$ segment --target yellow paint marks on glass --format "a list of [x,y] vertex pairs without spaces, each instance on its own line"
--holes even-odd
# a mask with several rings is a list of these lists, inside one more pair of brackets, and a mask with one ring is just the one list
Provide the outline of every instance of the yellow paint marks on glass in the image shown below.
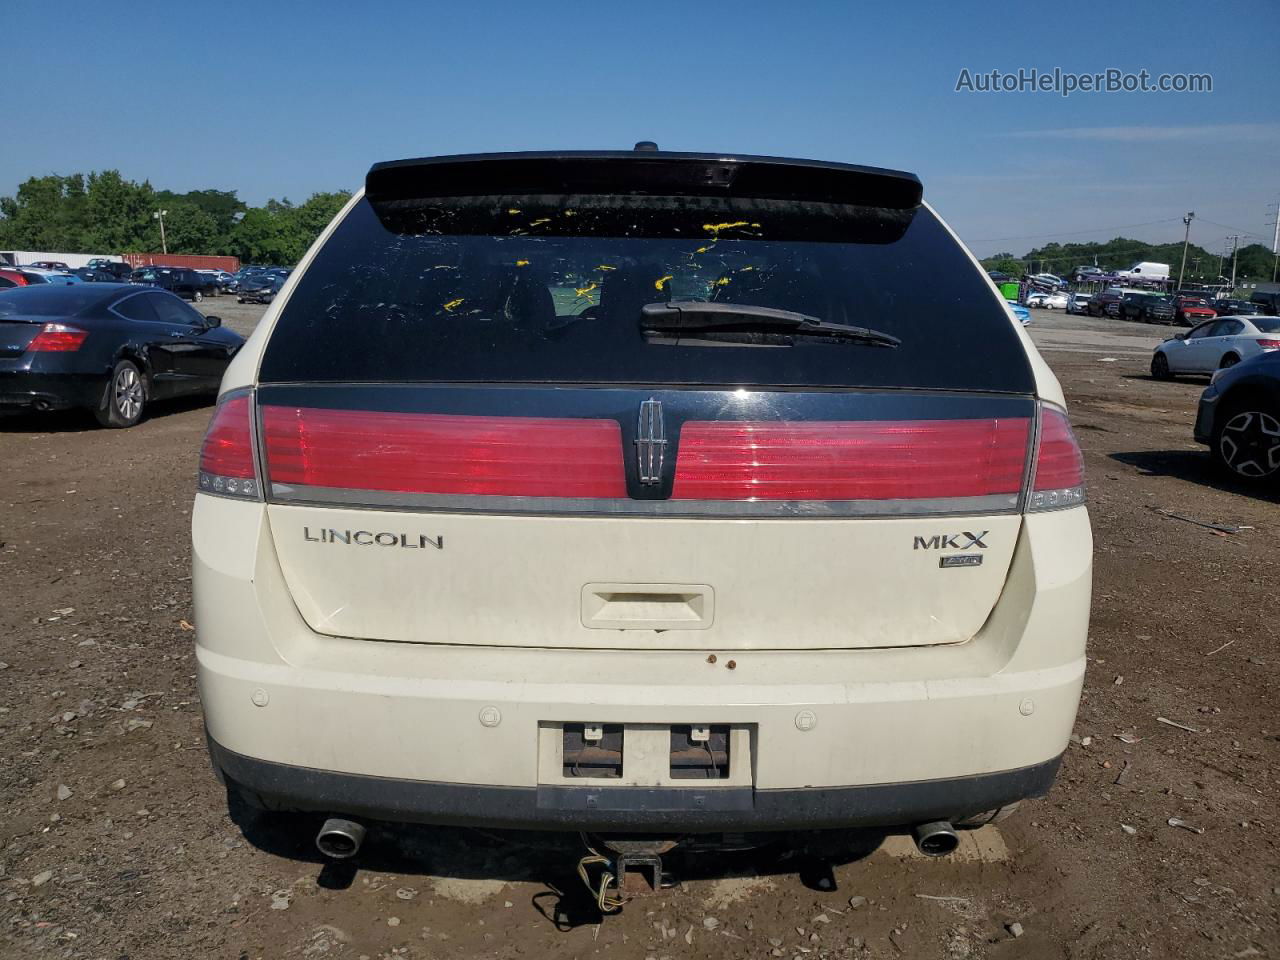
[[715,224],[704,224],[703,229],[714,234],[717,234],[722,231],[728,229],[750,226],[749,221],[724,222]]
[[551,222],[551,218],[541,218],[531,222],[529,225],[530,227],[541,225],[546,223]]
[[447,312],[452,312],[464,303],[465,298],[457,298],[443,304],[443,309]]
[[731,278],[727,276],[722,276],[715,281],[715,286],[727,286],[731,282]]
[[509,208],[506,212],[510,215],[517,215],[521,213],[521,210],[518,208]]
[[524,259],[518,259],[515,264],[517,267],[521,267],[529,265],[530,260]]
[[612,271],[618,269],[614,266],[605,264],[601,264],[594,269],[601,271]]
[[584,298],[586,297],[599,286],[598,283],[592,282],[588,286],[581,288],[575,288],[575,293],[578,298]]
[[654,284],[655,288],[660,291],[663,290],[668,281],[672,279],[674,275],[666,275],[656,280]]

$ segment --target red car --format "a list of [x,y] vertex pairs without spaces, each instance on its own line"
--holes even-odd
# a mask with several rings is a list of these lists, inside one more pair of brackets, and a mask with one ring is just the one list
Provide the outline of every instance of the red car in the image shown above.
[[1203,321],[1217,316],[1217,311],[1210,306],[1204,298],[1182,296],[1175,299],[1176,320],[1187,326],[1193,326]]
[[11,288],[11,287],[28,285],[29,281],[24,274],[16,270],[0,269],[0,289]]

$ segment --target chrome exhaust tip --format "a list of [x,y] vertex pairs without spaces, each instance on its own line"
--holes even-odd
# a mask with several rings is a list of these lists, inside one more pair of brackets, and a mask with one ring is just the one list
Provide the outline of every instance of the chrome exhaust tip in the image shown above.
[[366,828],[359,823],[339,818],[330,818],[324,823],[316,837],[316,846],[323,855],[332,859],[340,860],[352,858],[358,853],[366,834]]
[[938,821],[917,826],[914,831],[914,840],[918,850],[926,856],[935,857],[945,856],[953,852],[958,846],[959,838],[950,822]]

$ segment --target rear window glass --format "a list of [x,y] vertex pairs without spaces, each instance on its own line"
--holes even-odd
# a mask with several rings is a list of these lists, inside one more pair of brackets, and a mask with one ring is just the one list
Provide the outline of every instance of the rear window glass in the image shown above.
[[[928,209],[905,212],[798,202],[648,197],[553,197],[541,196],[357,203],[307,268],[280,315],[264,355],[260,377],[263,382],[473,382],[882,387],[987,390],[1030,393],[1034,387],[1027,357],[1005,308],[982,273]],[[895,348],[803,337],[781,346],[646,338],[640,329],[644,305],[686,300],[766,307],[798,312],[832,323],[872,328],[902,341]]]
[[1255,317],[1252,321],[1253,325],[1261,332],[1266,333],[1280,333],[1280,317]]
[[109,297],[93,285],[37,284],[8,289],[0,293],[0,316],[71,316]]

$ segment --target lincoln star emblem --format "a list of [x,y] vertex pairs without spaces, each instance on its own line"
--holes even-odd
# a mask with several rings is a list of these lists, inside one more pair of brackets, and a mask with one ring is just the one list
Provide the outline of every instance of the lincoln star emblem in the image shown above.
[[650,398],[640,404],[636,441],[639,481],[646,485],[655,485],[661,483],[666,443],[661,401],[655,398]]

